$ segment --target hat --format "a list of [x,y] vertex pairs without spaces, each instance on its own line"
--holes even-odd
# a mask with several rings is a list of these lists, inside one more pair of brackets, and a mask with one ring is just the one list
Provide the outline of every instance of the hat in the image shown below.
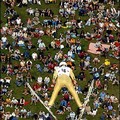
[[67,63],[66,62],[62,62],[58,65],[61,66],[67,66]]

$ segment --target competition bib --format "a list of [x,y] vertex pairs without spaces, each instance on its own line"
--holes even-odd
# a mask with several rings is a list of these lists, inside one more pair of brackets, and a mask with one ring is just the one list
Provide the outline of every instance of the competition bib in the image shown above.
[[59,76],[64,74],[68,76],[69,76],[70,72],[70,68],[68,67],[63,66],[57,69],[58,75]]

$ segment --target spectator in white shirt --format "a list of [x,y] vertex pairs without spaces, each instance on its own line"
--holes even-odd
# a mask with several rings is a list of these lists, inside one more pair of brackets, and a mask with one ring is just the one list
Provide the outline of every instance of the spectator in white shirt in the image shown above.
[[73,112],[70,112],[70,116],[71,120],[74,120],[75,118],[75,112],[71,111]]
[[15,106],[18,104],[18,101],[14,96],[11,101],[11,103],[14,107]]
[[28,3],[28,0],[22,0],[22,4],[25,5],[29,4]]
[[32,53],[32,57],[34,61],[38,58],[38,57],[37,53],[33,52],[35,53]]
[[30,8],[27,9],[28,14],[33,15],[34,15],[34,9]]
[[4,80],[5,78],[5,82],[7,86],[10,86],[11,78],[12,77],[5,77]]
[[40,75],[37,80],[37,81],[41,86],[43,79]]
[[91,24],[91,18],[89,18],[85,25],[88,26],[92,25]]
[[8,45],[7,44],[7,37],[4,35],[1,39],[4,46]]
[[39,49],[41,50],[45,50],[46,47],[44,42],[41,41],[39,44]]
[[16,20],[17,25],[20,25],[21,24],[21,20],[18,16]]
[[110,97],[111,102],[114,102],[115,97],[113,93]]
[[20,112],[21,114],[21,119],[22,117],[26,118],[27,112],[28,111],[24,108],[22,108]]
[[0,78],[0,86],[4,84],[4,79]]
[[48,86],[48,85],[50,81],[50,79],[47,75],[44,79],[44,83]]
[[93,109],[90,115],[95,116],[96,116],[98,110],[97,109]]
[[68,54],[68,57],[74,58],[73,51],[71,50],[73,49],[69,50],[67,56]]

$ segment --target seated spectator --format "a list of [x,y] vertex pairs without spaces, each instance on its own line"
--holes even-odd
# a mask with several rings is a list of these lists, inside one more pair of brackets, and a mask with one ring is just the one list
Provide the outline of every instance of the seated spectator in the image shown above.
[[19,49],[16,49],[12,55],[11,53],[11,57],[16,60],[19,60],[21,58],[20,51]]
[[31,81],[32,83],[32,76],[30,72],[28,72],[26,77],[26,81],[29,82]]
[[[38,17],[34,17],[32,18],[33,24],[33,25],[37,25],[40,24],[39,18]],[[34,36],[35,37],[37,38],[41,36],[40,35],[39,33],[35,33]]]
[[37,120],[38,118],[38,114],[36,113],[34,113],[32,117],[34,120]]
[[19,101],[20,108],[21,106],[22,108],[25,104],[25,101],[24,97],[21,97]]
[[75,56],[71,48],[70,50],[69,50],[67,55],[69,56],[67,57],[70,57],[74,59]]
[[10,77],[6,77],[4,78],[5,82],[4,84],[8,87],[10,86],[10,83],[12,78]]
[[56,47],[55,43],[56,45],[55,40],[51,41],[51,42],[49,46],[53,48],[54,50]]
[[76,76],[78,80],[85,80],[85,73],[84,72],[80,72],[78,76]]
[[85,60],[84,63],[84,69],[83,67],[84,70],[88,69],[90,65],[90,61],[89,60]]
[[70,114],[70,119],[73,120],[74,120],[76,115],[75,112],[71,111]]
[[100,97],[100,101],[103,102],[105,98],[106,94],[103,90],[99,95]]
[[58,114],[64,114],[65,109],[64,106],[60,106],[58,110],[55,112]]
[[108,106],[108,111],[114,110],[113,109],[113,107],[110,103]]
[[5,102],[6,106],[6,107],[10,107],[11,105],[11,99],[10,98],[6,98]]
[[102,86],[104,87],[104,91],[107,91],[108,90],[108,86],[109,85],[105,84]]
[[91,67],[91,72],[89,73],[96,73],[98,70],[98,68],[96,67]]
[[1,94],[6,95],[6,94],[8,90],[9,89],[5,86],[4,85],[1,89]]
[[98,110],[97,109],[93,109],[90,115],[95,116],[96,116]]
[[29,8],[26,10],[29,15],[34,15],[34,9],[30,8]]
[[26,96],[27,95],[31,92],[25,87],[24,86],[24,90],[22,94]]
[[91,34],[87,32],[85,35],[86,40],[92,40],[92,38]]
[[32,55],[33,60],[35,61],[38,57],[37,53],[33,52]]
[[47,75],[44,79],[44,85],[45,83],[48,87],[50,80],[50,79]]
[[20,66],[23,67],[25,66],[25,61],[23,60],[20,61]]
[[43,80],[41,76],[40,75],[37,79],[38,84],[41,85],[43,82]]
[[95,80],[99,79],[100,75],[99,72],[95,72],[93,75],[93,79]]
[[32,66],[32,62],[33,61],[29,60],[26,62],[26,66],[27,70],[30,70]]
[[33,104],[33,102],[36,106],[37,100],[37,99],[35,95],[32,95],[31,100],[31,104]]
[[87,104],[85,107],[85,111],[89,116],[91,112],[91,107]]
[[46,49],[45,43],[42,41],[39,43],[39,48],[38,49],[42,51]]
[[20,117],[22,118],[26,118],[27,112],[28,111],[24,108],[21,108],[20,113]]
[[116,78],[114,78],[112,84],[113,85],[119,85],[119,80]]
[[67,104],[66,110],[68,111],[72,111],[72,109],[69,101]]
[[3,52],[1,55],[1,62],[5,62],[6,60],[6,56]]
[[19,86],[23,85],[24,81],[23,80],[23,74],[20,72],[16,74],[16,85]]
[[13,90],[8,90],[7,95],[7,97],[11,98],[13,94]]
[[82,49],[80,44],[78,44],[76,48],[76,53],[79,54],[80,53]]
[[27,110],[26,118],[31,118],[32,117],[32,113],[31,110]]
[[97,89],[101,89],[103,86],[100,80],[98,78],[95,82],[95,86]]
[[39,84],[37,83],[36,82],[33,86],[33,90],[36,92],[41,90],[41,88]]
[[95,99],[93,104],[95,109],[98,109],[99,108],[101,103],[100,104],[99,99]]
[[75,87],[76,91],[78,94],[81,93],[82,93],[82,88],[80,86],[76,85]]
[[100,61],[96,56],[93,60],[94,65],[95,64],[98,64]]
[[114,103],[118,102],[118,100],[114,95],[113,93],[110,97],[111,102]]
[[106,118],[107,117],[105,112],[104,111],[100,117],[100,120],[105,120]]
[[18,101],[14,96],[11,101],[11,106],[17,106],[18,105]]
[[68,92],[66,90],[63,95],[64,100],[68,103],[70,100],[70,96]]
[[59,46],[61,45],[60,40],[55,40],[55,47],[57,48],[61,47]]
[[6,48],[6,46],[8,43],[7,37],[4,35],[1,39],[2,42],[4,46],[2,47]]

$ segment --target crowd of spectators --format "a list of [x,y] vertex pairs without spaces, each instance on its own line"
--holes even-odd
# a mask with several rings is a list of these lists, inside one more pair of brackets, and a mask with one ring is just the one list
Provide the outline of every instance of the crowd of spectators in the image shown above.
[[[85,107],[85,111],[83,116],[84,120],[87,116],[87,115],[96,116],[100,108],[104,111],[100,116],[99,120],[104,120],[108,119],[115,120],[119,120],[120,118],[118,114],[120,111],[120,107],[119,98],[109,92],[111,88],[118,88],[119,84],[119,75],[120,71],[118,62],[111,61],[110,58],[118,60],[120,56],[120,34],[119,30],[120,26],[120,9],[115,7],[118,2],[111,0],[104,0],[103,3],[97,1],[85,0],[61,0],[59,4],[58,13],[59,14],[55,15],[55,11],[49,8],[49,3],[50,4],[57,5],[57,0],[45,0],[44,4],[48,5],[48,8],[43,9],[39,8],[31,8],[31,3],[34,7],[35,4],[42,6],[43,1],[39,0],[2,0],[1,2],[6,8],[2,17],[6,18],[6,23],[1,19],[0,21],[2,25],[0,29],[1,33],[0,46],[2,51],[8,51],[6,52],[1,52],[0,59],[1,63],[0,92],[0,118],[7,120],[17,120],[20,118],[31,118],[35,120],[51,120],[53,119],[50,113],[42,111],[34,112],[26,107],[26,106],[30,105],[36,107],[39,102],[35,95],[32,95],[30,90],[27,88],[26,83],[31,83],[33,89],[44,102],[47,105],[54,87],[54,84],[51,83],[51,73],[53,73],[56,66],[62,61],[66,61],[68,66],[74,70],[78,69],[77,67],[79,66],[78,74],[76,74],[76,81],[81,82],[86,81],[86,85],[84,87],[79,84],[78,83],[75,87],[77,93],[82,95],[85,98],[88,92],[92,79],[96,80],[95,81],[94,89],[90,98],[93,102],[92,106],[89,102]],[[80,112],[79,108],[76,112],[72,107],[71,102],[74,99],[64,86],[60,92],[63,96],[57,101],[53,107],[58,115],[64,114],[67,110],[70,114],[64,119],[69,120],[77,120]],[[84,48],[83,42],[89,42],[94,41],[99,51],[100,51],[100,55],[94,57],[89,54]],[[25,22],[24,19],[15,8],[16,7],[20,8],[18,10],[25,8],[25,13],[28,17]],[[13,96],[14,93],[14,87],[20,88],[22,92],[20,96],[25,96],[23,97]],[[110,45],[110,50],[106,49],[102,50],[101,47],[103,43]],[[50,41],[46,43],[47,39],[43,39],[44,37],[48,38],[49,37],[53,39]],[[6,111],[7,107],[15,109],[12,111]],[[60,29],[64,29],[64,33],[59,33]],[[110,8],[106,8],[107,3],[109,3]],[[91,30],[87,32],[87,28],[90,26]],[[68,51],[64,52],[65,47]],[[51,51],[56,52],[52,55]],[[41,76],[46,73],[45,77]],[[88,77],[88,73],[92,78]],[[44,20],[40,20],[41,17]],[[37,77],[36,74],[40,74]],[[63,23],[63,18],[65,20]],[[12,89],[11,86],[14,86]],[[78,58],[76,61],[76,57]],[[98,63],[100,66],[99,68]]]

